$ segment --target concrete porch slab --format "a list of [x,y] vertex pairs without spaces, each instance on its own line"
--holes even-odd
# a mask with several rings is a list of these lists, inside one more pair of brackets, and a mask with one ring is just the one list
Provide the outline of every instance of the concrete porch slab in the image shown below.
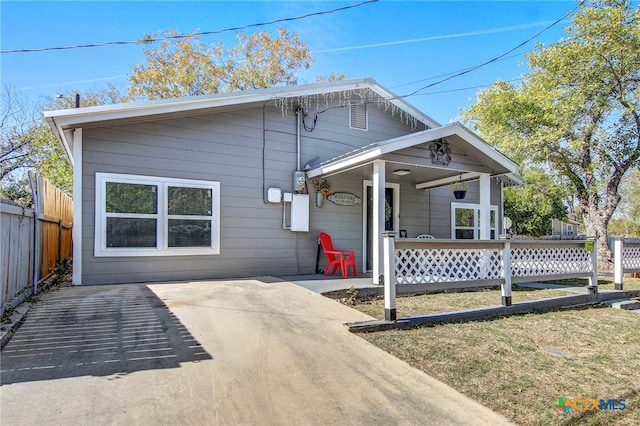
[[282,276],[277,278],[283,281],[290,282],[307,289],[320,294],[330,292],[350,289],[352,287],[359,290],[364,289],[373,289],[383,291],[384,287],[373,283],[371,274],[366,274],[355,277],[350,275],[345,279],[334,276],[326,276],[318,274],[315,275]]

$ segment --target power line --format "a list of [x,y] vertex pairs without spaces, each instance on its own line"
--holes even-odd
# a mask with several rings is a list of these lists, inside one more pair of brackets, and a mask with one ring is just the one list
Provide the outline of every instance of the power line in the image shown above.
[[399,96],[399,98],[406,98],[417,94],[421,91],[460,76],[464,75],[497,61],[518,49],[556,25],[570,15],[584,4],[586,0],[583,0],[574,8],[548,26],[511,49],[504,53],[487,61],[437,81],[422,87],[406,95]]
[[145,37],[141,40],[127,41],[116,41],[90,44],[55,47],[24,49],[18,49],[0,50],[0,54],[17,53],[29,53],[49,51],[65,50],[100,47],[116,45],[129,45],[175,39],[187,38],[196,35],[207,35],[218,34],[226,32],[237,31],[246,29],[271,25],[284,22],[299,20],[315,16],[330,14],[362,6],[368,4],[377,2],[380,0],[367,0],[360,3],[324,11],[311,13],[295,17],[285,18],[259,23],[218,30],[198,32],[187,34],[159,37],[157,38]]
[[[430,80],[433,80],[438,78],[456,74],[463,71],[469,70],[473,67],[469,67],[461,70],[452,71],[445,73],[409,82],[389,87],[392,89],[398,88],[415,84]],[[504,57],[498,60],[500,61],[522,56],[528,53],[533,52],[533,51],[525,52]]]
[[[432,95],[448,93],[464,91],[475,89],[483,88],[492,87],[494,83],[485,84],[460,88],[444,90],[440,91],[420,93],[414,96]],[[522,81],[524,78],[514,78],[516,79],[502,80],[500,81],[509,82]]]

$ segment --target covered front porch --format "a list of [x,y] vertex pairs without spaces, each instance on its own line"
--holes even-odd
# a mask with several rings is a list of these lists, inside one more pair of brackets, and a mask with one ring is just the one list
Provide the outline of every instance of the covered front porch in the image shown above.
[[[371,283],[377,284],[381,282],[383,258],[382,245],[382,233],[386,231],[396,231],[396,237],[415,237],[420,234],[428,234],[439,239],[455,239],[468,238],[478,240],[496,239],[503,229],[502,188],[506,186],[522,184],[521,178],[514,174],[517,165],[458,122],[448,125],[373,144],[321,163],[307,171],[308,178],[329,178],[336,176],[353,181],[363,181],[362,226],[362,270],[371,270]],[[463,199],[455,199],[451,185],[461,185],[467,190]]]

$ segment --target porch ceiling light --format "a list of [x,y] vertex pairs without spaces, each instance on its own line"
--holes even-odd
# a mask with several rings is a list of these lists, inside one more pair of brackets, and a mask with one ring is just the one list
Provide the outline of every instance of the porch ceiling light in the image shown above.
[[398,170],[394,170],[393,173],[394,175],[403,176],[410,174],[410,170],[406,169],[396,169]]

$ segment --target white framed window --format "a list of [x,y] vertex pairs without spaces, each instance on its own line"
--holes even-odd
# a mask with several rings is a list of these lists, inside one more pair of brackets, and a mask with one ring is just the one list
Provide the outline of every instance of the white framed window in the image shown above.
[[355,129],[367,131],[368,129],[368,116],[367,105],[362,102],[360,103],[351,103],[349,108],[350,122],[350,128]]
[[95,236],[94,253],[95,257],[112,256],[149,256],[202,255],[219,254],[220,224],[219,200],[220,196],[219,182],[179,179],[145,176],[102,173],[96,173],[95,224]]
[[[480,239],[480,208],[479,204],[465,203],[451,203],[451,239]],[[490,208],[490,238],[495,239],[497,234],[496,229],[496,220],[498,212],[498,207],[492,205]]]

